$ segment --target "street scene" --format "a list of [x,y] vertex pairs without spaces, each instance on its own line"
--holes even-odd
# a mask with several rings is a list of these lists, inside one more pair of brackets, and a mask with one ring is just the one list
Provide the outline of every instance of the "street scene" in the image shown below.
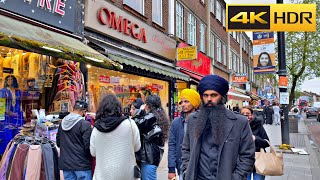
[[320,0],[74,0],[0,0],[0,180],[242,180],[320,180]]

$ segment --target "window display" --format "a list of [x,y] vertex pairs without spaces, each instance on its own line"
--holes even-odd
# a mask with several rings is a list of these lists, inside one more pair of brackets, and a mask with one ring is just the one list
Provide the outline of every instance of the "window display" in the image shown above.
[[157,94],[161,97],[162,105],[164,107],[166,112],[168,113],[168,107],[167,105],[169,101],[169,83],[165,81],[154,79],[144,77],[136,75],[95,67],[90,67],[92,68],[88,68],[88,77],[89,111],[91,112],[95,112],[99,105],[99,101],[105,94],[110,93],[115,93],[121,102],[124,108],[129,105],[137,98],[142,98],[145,102],[145,97],[151,94]]

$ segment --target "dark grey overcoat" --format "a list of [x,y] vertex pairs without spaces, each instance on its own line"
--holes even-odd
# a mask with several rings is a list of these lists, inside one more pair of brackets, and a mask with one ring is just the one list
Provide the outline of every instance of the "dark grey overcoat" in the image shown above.
[[[245,117],[239,114],[236,114],[231,111],[226,109],[222,111],[225,115],[225,135],[223,144],[220,146],[219,151],[217,173],[217,180],[243,180],[246,176],[253,168],[255,160],[255,147],[248,121]],[[200,112],[195,112],[188,117],[188,124],[182,147],[182,165],[181,170],[186,180],[197,180],[197,173],[200,150],[201,137],[198,133],[203,131],[202,120],[198,116]],[[202,129],[198,130],[202,127]]]

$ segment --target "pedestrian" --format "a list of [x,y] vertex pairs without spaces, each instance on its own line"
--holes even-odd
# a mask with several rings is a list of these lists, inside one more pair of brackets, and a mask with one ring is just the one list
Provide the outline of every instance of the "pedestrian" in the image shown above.
[[275,125],[280,125],[280,108],[275,101],[274,103],[273,101],[273,108],[272,106],[273,110],[274,114],[273,113],[274,121]]
[[[255,115],[251,107],[250,106],[246,106],[241,109],[241,114],[247,117],[248,119],[249,124],[251,128],[251,130],[253,134],[252,136],[255,143],[256,152],[260,152],[261,148],[265,149],[266,148],[270,146],[268,141],[269,141],[268,135],[267,134],[263,126],[263,118]],[[264,180],[265,178],[265,176],[258,174],[257,174],[255,169],[253,168],[252,172],[248,174],[247,179],[248,180],[252,180],[250,179],[257,180]]]
[[142,99],[140,98],[138,98],[135,100],[134,101],[131,105],[130,111],[130,115],[133,119],[134,117],[136,112],[137,112],[136,110],[140,109],[140,108],[144,103]]
[[64,180],[92,180],[92,159],[90,153],[90,138],[92,130],[90,122],[86,121],[84,117],[88,107],[88,104],[84,101],[78,99],[75,103],[73,112],[68,115],[64,117],[58,129],[57,138],[56,136],[57,145],[60,149],[59,168],[63,170]]
[[254,164],[255,148],[250,128],[246,118],[240,114],[236,114],[224,107],[223,100],[223,96],[227,95],[229,88],[228,81],[217,75],[209,75],[202,78],[198,86],[199,93],[202,98],[202,106],[200,110],[188,116],[188,124],[182,147],[182,174],[186,180],[203,180],[214,179],[223,180],[243,180],[252,169]]
[[[180,103],[182,107],[182,110],[181,115],[173,120],[170,127],[169,141],[168,144],[168,179],[170,180],[176,177],[176,169],[179,176],[181,173],[180,168],[181,170],[181,148],[183,140],[184,135],[187,128],[187,119],[190,114],[194,112],[199,106],[201,102],[200,96],[198,92],[192,89],[185,89],[181,91],[180,99]],[[180,176],[178,180],[182,180],[182,176]]]
[[237,103],[235,107],[233,107],[233,112],[240,113],[239,103],[238,105]]
[[122,109],[121,104],[115,95],[111,94],[107,94],[101,102],[97,112],[96,119],[90,140],[90,151],[92,156],[96,158],[96,165],[93,180],[134,180],[134,167],[136,164],[135,153],[141,148],[139,131],[134,121],[128,118],[122,114]]
[[143,105],[138,111],[137,109],[136,115],[134,119],[138,126],[140,132],[141,142],[141,148],[137,155],[138,158],[141,162],[141,172],[142,180],[157,180],[157,169],[160,163],[164,150],[164,144],[168,137],[169,121],[165,112],[162,107],[160,97],[157,95],[151,94],[146,97],[145,105]]
[[263,109],[265,121],[266,124],[272,125],[273,123],[273,116],[274,112],[272,107],[269,106],[269,104],[267,105],[265,105]]

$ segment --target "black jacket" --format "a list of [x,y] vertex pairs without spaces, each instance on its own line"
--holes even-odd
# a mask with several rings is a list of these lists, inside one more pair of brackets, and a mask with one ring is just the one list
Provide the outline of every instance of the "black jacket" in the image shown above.
[[250,121],[250,125],[252,132],[252,133],[255,137],[256,138],[255,142],[256,152],[260,152],[261,147],[262,148],[264,149],[270,146],[266,140],[270,141],[269,140],[268,136],[263,126],[263,121],[262,117],[258,116],[255,116],[251,122]]
[[140,133],[141,145],[141,149],[136,153],[137,157],[138,160],[144,163],[151,164],[157,166],[159,165],[164,151],[164,144],[162,136],[163,136],[161,128],[157,125],[157,120],[153,113],[149,113],[145,114],[144,110],[137,110],[136,114],[135,112],[135,117],[133,118],[137,125],[139,129]]
[[92,168],[92,160],[90,152],[90,138],[92,130],[91,126],[89,122],[85,120],[81,120],[75,124],[70,130],[66,131],[63,130],[61,124],[59,127],[56,139],[57,141],[57,146],[60,147],[59,170],[70,170],[74,171],[91,170]]

